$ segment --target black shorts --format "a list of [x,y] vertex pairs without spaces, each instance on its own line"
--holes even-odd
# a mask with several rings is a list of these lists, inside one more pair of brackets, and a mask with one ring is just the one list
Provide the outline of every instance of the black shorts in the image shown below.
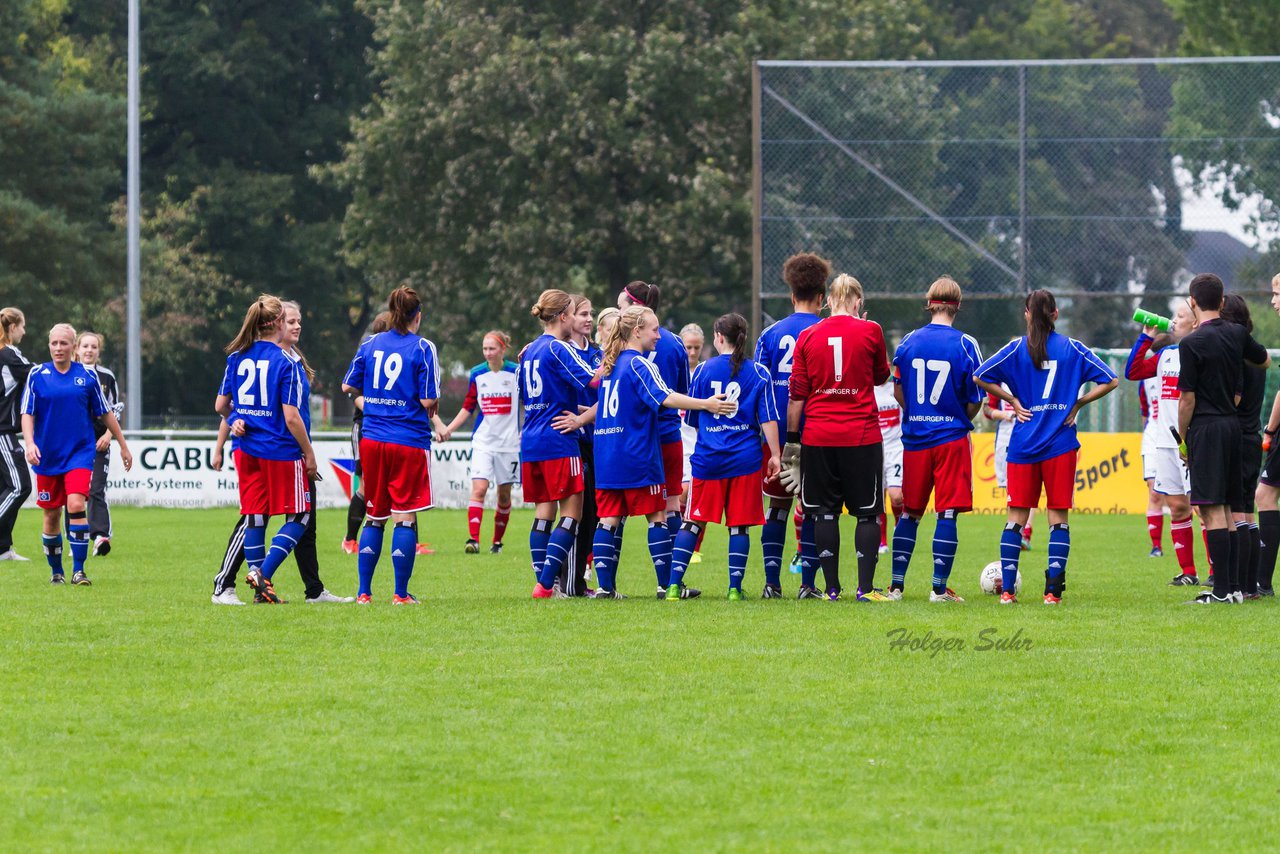
[[868,445],[835,447],[803,446],[801,457],[801,500],[805,510],[826,514],[840,514],[845,507],[851,515],[862,517],[880,514],[883,503],[883,447],[881,442]]
[[1260,472],[1259,481],[1264,484],[1274,487],[1280,487],[1280,440],[1273,436],[1271,448],[1267,453]]
[[1256,433],[1245,432],[1241,446],[1242,494],[1239,502],[1231,507],[1233,513],[1251,514],[1255,512],[1255,493],[1259,481],[1262,462],[1261,437]]
[[1243,486],[1241,445],[1242,437],[1238,420],[1232,416],[1193,419],[1186,438],[1188,449],[1188,466],[1190,478],[1190,502],[1194,505],[1239,505]]

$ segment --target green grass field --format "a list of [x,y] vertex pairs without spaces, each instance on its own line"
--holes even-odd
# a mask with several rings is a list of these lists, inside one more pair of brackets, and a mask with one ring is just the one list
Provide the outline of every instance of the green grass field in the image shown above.
[[[629,602],[530,601],[526,513],[513,518],[505,556],[463,555],[463,512],[431,512],[422,527],[439,554],[419,560],[412,588],[425,602],[419,608],[392,608],[390,562],[379,569],[374,607],[304,605],[292,560],[277,574],[278,588],[297,602],[284,607],[214,607],[208,594],[234,513],[119,509],[115,551],[89,565],[93,588],[51,587],[39,554],[36,513],[23,512],[18,542],[31,564],[0,564],[0,803],[0,847],[9,850],[654,850],[843,850],[1242,849],[1271,847],[1277,791],[1274,658],[1276,600],[1209,608],[1181,606],[1189,593],[1164,586],[1175,562],[1150,559],[1142,518],[1078,517],[1066,601],[1057,610],[1038,604],[1046,530],[1022,565],[1031,595],[1010,609],[977,592],[978,570],[997,552],[998,520],[966,517],[954,585],[970,601],[959,607],[927,603],[928,560],[918,551],[904,603],[879,605],[761,600],[758,542],[748,581],[751,602],[725,602],[724,531],[713,531],[689,580],[709,593],[701,602],[658,603],[640,525],[630,528],[619,582]],[[354,594],[355,559],[338,551],[344,514],[326,510],[320,520],[325,581],[334,592]],[[932,653],[890,648],[894,629],[964,641],[965,649]],[[980,650],[984,638],[1015,638],[1021,648]]]

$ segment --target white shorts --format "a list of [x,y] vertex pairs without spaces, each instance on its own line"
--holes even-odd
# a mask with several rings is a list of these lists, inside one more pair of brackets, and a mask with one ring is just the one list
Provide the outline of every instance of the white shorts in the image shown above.
[[1149,481],[1154,479],[1156,475],[1156,449],[1153,448],[1142,452],[1142,459],[1143,477],[1144,481]]
[[997,438],[994,447],[994,466],[997,485],[1003,489],[1007,489],[1007,459],[1009,442],[1007,440],[1002,442]]
[[902,488],[903,452],[904,447],[902,441],[898,440],[883,443],[883,480],[885,488]]
[[691,467],[691,456],[696,448],[697,430],[682,421],[681,428],[681,435],[683,458],[682,483],[687,484],[691,483],[692,478]]
[[1189,473],[1176,448],[1157,448],[1154,453],[1155,472],[1153,488],[1155,492],[1165,495],[1188,495],[1190,490]]
[[495,485],[518,483],[520,479],[520,452],[499,452],[473,448],[469,468],[469,475],[472,480],[483,479]]

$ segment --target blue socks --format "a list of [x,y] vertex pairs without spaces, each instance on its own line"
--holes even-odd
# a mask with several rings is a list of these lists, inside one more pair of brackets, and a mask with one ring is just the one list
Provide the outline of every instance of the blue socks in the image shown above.
[[246,519],[246,523],[243,546],[246,563],[249,569],[260,570],[266,555],[265,539],[266,535],[266,517],[258,515],[248,515]]
[[683,520],[681,513],[677,511],[668,511],[666,517],[666,525],[673,548],[675,540],[680,530]]
[[53,576],[63,575],[62,561],[63,541],[60,533],[53,535],[42,535],[42,546]]
[[664,589],[670,585],[672,544],[666,524],[659,522],[649,524],[648,533],[648,545],[659,587]]
[[1046,587],[1045,592],[1060,597],[1065,586],[1065,575],[1070,549],[1070,537],[1068,525],[1064,523],[1050,526],[1048,546],[1048,568],[1046,572]]
[[71,521],[68,526],[68,538],[73,561],[73,572],[83,572],[89,549],[89,526],[83,517],[78,520]]
[[392,558],[394,573],[394,592],[397,597],[404,598],[408,596],[407,586],[413,572],[418,539],[415,522],[401,522],[395,524],[392,536]]
[[[940,595],[945,593],[954,562],[958,543],[956,510],[947,510],[938,513],[933,542],[934,569],[932,583],[934,593]],[[895,554],[897,549],[897,528],[895,528]],[[915,532],[913,528],[912,534],[913,544]],[[901,520],[897,527],[903,526]],[[903,522],[908,517],[903,516]]]
[[802,520],[800,549],[802,565],[801,584],[810,587],[816,586],[816,575],[820,565],[818,560],[814,530],[814,516],[807,512]]
[[271,545],[261,564],[261,573],[265,579],[270,580],[278,568],[292,551],[306,530],[306,523],[296,515],[290,515],[272,540]]
[[[358,595],[371,595],[371,584],[382,549],[384,537],[384,527],[367,523],[362,530],[359,542],[358,565]],[[246,531],[246,557],[248,553],[248,531]]]
[[612,592],[616,590],[617,555],[615,551],[615,544],[618,540],[617,531],[614,527],[599,523],[594,533],[592,550],[593,558],[593,567],[595,571],[598,585],[601,590]]
[[1021,550],[1021,539],[1022,525],[1008,521],[1002,533],[1000,543],[1000,557],[1002,573],[1002,591],[1012,594],[1016,591],[1018,568]]
[[554,520],[535,519],[531,530],[529,539],[532,567],[535,577],[540,578],[543,567],[545,563],[547,545],[550,537]]
[[[891,587],[900,589],[904,587],[905,576],[909,566],[916,544],[919,523],[919,519],[904,514],[896,523],[893,530],[892,545]],[[935,535],[935,550],[936,548],[936,533]]]
[[729,572],[729,583],[730,589],[741,589],[750,550],[750,538],[748,534],[748,529],[744,526],[730,527],[729,536],[728,554]]
[[683,582],[683,578],[696,546],[700,529],[697,523],[685,522],[676,537],[672,551],[669,584],[679,584]]
[[551,589],[555,583],[558,575],[566,561],[570,550],[576,541],[578,520],[569,518],[562,518],[550,536],[545,549],[545,558],[539,577],[539,582],[545,589]]
[[[776,586],[781,585],[781,571],[788,516],[787,509],[770,507],[766,512],[766,518],[760,535],[766,584]],[[806,517],[805,524],[810,524]]]

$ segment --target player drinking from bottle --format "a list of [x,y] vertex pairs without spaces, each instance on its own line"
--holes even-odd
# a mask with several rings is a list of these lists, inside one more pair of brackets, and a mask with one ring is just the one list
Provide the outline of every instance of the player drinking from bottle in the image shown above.
[[63,506],[68,514],[68,535],[73,561],[72,584],[86,586],[90,584],[84,569],[89,550],[89,527],[86,510],[96,449],[94,418],[100,418],[118,444],[126,471],[132,467],[132,457],[117,420],[104,397],[95,372],[72,360],[76,333],[69,324],[57,324],[49,333],[50,362],[33,366],[27,377],[21,408],[26,459],[36,473],[37,504],[43,511],[42,540],[53,584],[64,584],[61,529]]
[[964,602],[947,584],[958,546],[957,515],[972,510],[972,452],[969,435],[983,398],[973,380],[973,372],[983,363],[977,341],[952,326],[961,304],[961,288],[952,278],[943,276],[932,283],[926,295],[926,309],[931,315],[930,323],[904,336],[893,358],[895,394],[903,409],[903,500],[905,513],[894,529],[890,599],[902,599],[905,577],[916,543],[917,528],[932,495],[937,518],[932,547],[933,567],[931,602]]
[[430,478],[432,420],[439,396],[440,365],[435,345],[418,334],[422,319],[421,302],[414,288],[401,285],[388,298],[391,328],[363,342],[343,379],[343,391],[354,395],[363,412],[360,450],[368,517],[359,540],[357,603],[370,604],[372,579],[384,544],[385,524],[392,521],[393,605],[416,605],[419,600],[408,591],[418,545],[417,514],[433,506]]
[[649,550],[657,577],[669,582],[659,598],[674,599],[695,598],[698,592],[670,579],[672,544],[666,528],[667,494],[659,415],[664,409],[712,412],[723,416],[731,413],[736,407],[723,392],[705,400],[672,391],[664,382],[655,364],[645,356],[656,348],[661,336],[657,318],[652,310],[636,305],[623,310],[604,347],[598,403],[595,409],[595,451],[598,462],[596,500],[600,517],[593,541],[594,560],[599,586],[596,598],[619,598],[616,585],[617,559],[614,549],[616,528],[623,517],[640,516],[647,518]]
[[1147,398],[1156,427],[1151,436],[1152,490],[1163,498],[1170,511],[1170,532],[1181,573],[1168,583],[1172,586],[1198,585],[1199,581],[1194,559],[1194,534],[1190,499],[1191,485],[1186,464],[1179,454],[1177,434],[1178,424],[1180,357],[1180,342],[1197,327],[1189,302],[1181,301],[1174,312],[1168,332],[1172,343],[1153,354],[1152,348],[1158,329],[1144,326],[1131,351],[1125,366],[1125,378],[1142,382],[1155,381],[1155,396]]
[[[767,370],[772,378],[776,411],[785,419],[790,400],[789,384],[793,371],[796,344],[801,333],[818,322],[831,270],[828,262],[813,253],[800,253],[787,259],[783,266],[782,277],[790,289],[793,313],[765,328],[757,342],[754,360]],[[770,501],[760,536],[765,575],[764,599],[782,598],[781,571],[788,524],[792,506],[792,493],[777,479],[763,478],[763,491]],[[813,544],[813,518],[807,516],[802,519],[798,541],[801,574],[800,599],[823,599],[823,594],[815,585],[818,566],[817,554]],[[764,463],[762,473],[770,455],[767,446],[763,446]]]
[[[1068,515],[1073,503],[1077,454],[1080,446],[1076,434],[1076,417],[1083,407],[1111,392],[1119,384],[1115,373],[1084,345],[1055,331],[1058,314],[1055,297],[1047,290],[1035,290],[1026,297],[1024,313],[1028,334],[1012,341],[982,364],[975,373],[975,382],[988,393],[1011,404],[1018,420],[1011,435],[1008,457],[1008,515],[1000,546],[1002,577],[1001,604],[1014,604],[1023,527],[1032,508],[1038,506],[1043,488],[1050,523],[1044,605],[1059,605],[1064,591],[1070,546]],[[1097,384],[1082,396],[1079,391],[1088,382]]]
[[552,422],[566,414],[572,416],[578,412],[579,393],[589,385],[594,376],[591,368],[568,342],[573,333],[572,298],[562,290],[544,289],[530,312],[542,322],[545,333],[525,348],[519,358],[520,393],[525,417],[521,438],[522,483],[525,501],[535,503],[535,518],[530,535],[531,563],[537,579],[532,592],[533,599],[556,597],[557,578],[576,542],[583,504],[584,481],[577,431],[567,434],[559,432]]
[[815,514],[814,538],[829,600],[840,601],[839,557],[840,547],[839,521],[843,508],[858,519],[854,539],[857,556],[858,580],[856,602],[889,601],[873,585],[878,553],[879,529],[878,518],[883,498],[883,453],[874,388],[890,377],[882,327],[860,317],[863,293],[861,284],[850,275],[840,275],[831,286],[829,300],[831,316],[802,331],[796,342],[789,391],[787,445],[783,462],[788,488],[800,493],[806,515]]
[[727,415],[705,415],[691,409],[687,415],[689,425],[698,431],[698,439],[691,459],[692,475],[688,510],[674,547],[668,601],[672,600],[707,522],[723,523],[729,527],[729,600],[743,600],[742,584],[750,549],[749,527],[764,524],[760,494],[762,482],[758,453],[761,433],[771,453],[764,470],[769,479],[776,477],[780,469],[778,418],[770,375],[761,365],[747,358],[747,321],[739,314],[726,314],[713,325],[713,347],[719,355],[695,368],[691,382],[691,396],[707,398],[723,393],[737,407]]

